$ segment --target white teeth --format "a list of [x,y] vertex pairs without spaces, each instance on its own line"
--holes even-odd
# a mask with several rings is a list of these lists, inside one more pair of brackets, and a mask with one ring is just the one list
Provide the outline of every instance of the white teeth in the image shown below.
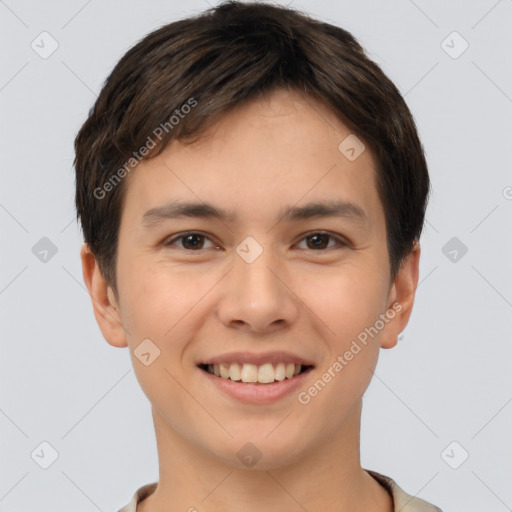
[[247,383],[251,382],[254,383],[258,381],[258,368],[256,365],[244,363],[242,367],[241,374],[241,379],[242,381]]
[[229,378],[229,369],[230,365],[226,364],[220,364],[220,375],[221,377],[226,379]]
[[258,370],[258,382],[263,383],[269,383],[274,381],[275,379],[275,371],[272,364],[268,363],[267,364],[261,365]]
[[284,380],[286,376],[285,371],[285,364],[283,363],[279,363],[276,365],[275,374],[275,380],[280,381]]
[[286,365],[285,374],[286,378],[292,378],[294,374],[295,369],[295,365],[291,363],[290,363]]
[[239,364],[235,363],[230,365],[229,370],[229,378],[233,381],[237,381],[241,380],[241,369]]
[[241,381],[245,383],[260,383],[265,384],[292,378],[300,373],[302,369],[302,365],[296,365],[292,363],[277,363],[274,368],[273,363],[266,363],[258,366],[258,365],[247,363],[240,364],[236,363],[231,364],[225,363],[219,364],[207,364],[207,371],[215,376],[234,381]]

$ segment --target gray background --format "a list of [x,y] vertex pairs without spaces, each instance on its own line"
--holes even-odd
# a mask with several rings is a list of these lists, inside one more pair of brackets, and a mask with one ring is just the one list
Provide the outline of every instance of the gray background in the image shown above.
[[[362,466],[389,475],[406,490],[451,511],[512,511],[512,395],[510,330],[512,307],[511,237],[512,197],[511,148],[512,134],[512,0],[452,1],[335,1],[294,0],[291,5],[351,31],[401,90],[414,114],[427,155],[434,190],[427,215],[416,304],[409,325],[396,348],[382,351],[377,371],[363,402]],[[0,201],[1,250],[0,283],[1,344],[0,428],[1,432],[0,511],[115,511],[130,500],[137,487],[158,479],[157,455],[149,403],[137,384],[127,350],[114,349],[104,341],[93,317],[90,300],[83,285],[79,257],[81,235],[74,220],[73,139],[114,63],[141,37],[161,25],[209,7],[205,0],[169,1],[26,1],[0,0],[1,67],[0,72],[0,110],[1,178]],[[47,31],[58,44],[56,52],[44,59],[30,46],[33,41],[48,52],[53,41],[40,32]],[[47,470],[39,466],[52,461],[48,442],[60,455]],[[58,251],[48,250],[46,236]]]

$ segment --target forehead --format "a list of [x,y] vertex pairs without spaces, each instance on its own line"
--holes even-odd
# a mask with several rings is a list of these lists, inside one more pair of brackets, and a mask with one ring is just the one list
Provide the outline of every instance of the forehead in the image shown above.
[[[376,187],[375,162],[370,150],[339,120],[327,106],[306,95],[293,91],[277,90],[261,98],[252,100],[223,115],[205,131],[197,142],[189,144],[174,140],[157,157],[142,161],[129,177],[125,201],[130,207],[126,213],[133,222],[140,222],[149,209],[162,207],[175,199],[209,203],[230,212],[231,220],[241,221],[244,217],[261,219],[267,214],[281,212],[283,205],[299,205],[320,200],[349,202],[364,211],[371,222],[383,214]],[[355,151],[347,153],[347,147]]]

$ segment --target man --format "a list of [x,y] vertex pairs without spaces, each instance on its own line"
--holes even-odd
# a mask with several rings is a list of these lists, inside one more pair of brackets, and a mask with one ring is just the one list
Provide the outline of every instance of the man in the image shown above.
[[160,468],[160,481],[140,487],[122,512],[335,510],[352,512],[439,511],[437,507],[407,494],[389,477],[361,468],[359,446],[362,399],[376,366],[380,348],[392,348],[410,318],[418,279],[419,245],[429,188],[427,166],[412,116],[396,88],[348,32],[290,9],[265,4],[228,2],[197,16],[172,23],[150,34],[125,54],[113,71],[76,139],[77,209],[86,239],[81,253],[84,277],[101,331],[110,345],[129,348],[138,381],[152,405]]

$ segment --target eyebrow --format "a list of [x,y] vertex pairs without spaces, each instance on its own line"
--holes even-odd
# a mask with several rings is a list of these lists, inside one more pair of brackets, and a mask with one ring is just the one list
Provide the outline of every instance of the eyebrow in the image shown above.
[[[233,222],[238,219],[234,212],[223,209],[204,202],[189,202],[175,201],[162,206],[153,208],[145,212],[142,217],[142,226],[148,228],[155,226],[166,220],[186,217],[191,218],[217,219],[224,222]],[[310,202],[303,206],[288,206],[283,208],[277,218],[282,220],[291,221],[306,220],[311,218],[328,217],[344,218],[359,224],[366,224],[370,221],[364,210],[354,203],[340,200]]]

